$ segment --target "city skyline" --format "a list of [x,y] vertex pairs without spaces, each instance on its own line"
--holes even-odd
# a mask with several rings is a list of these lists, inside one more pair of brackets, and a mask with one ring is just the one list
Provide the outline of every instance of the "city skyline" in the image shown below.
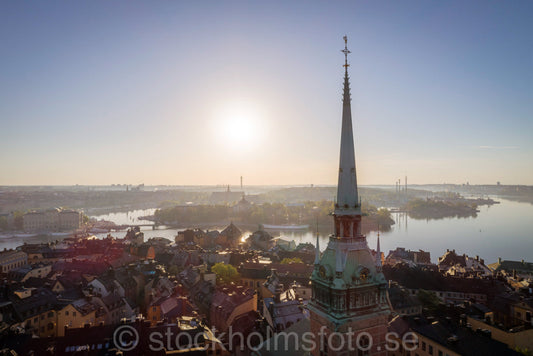
[[258,4],[239,2],[192,4],[173,2],[66,3],[61,1],[43,4],[2,3],[0,35],[4,44],[0,61],[0,125],[1,185],[92,185],[122,183],[156,185],[212,185],[238,181],[243,175],[247,185],[336,184],[342,91],[343,35],[350,37],[350,79],[358,178],[361,185],[388,184],[408,175],[410,183],[533,184],[532,150],[533,108],[533,44],[529,35],[533,29],[529,17],[533,4],[520,1],[511,4],[478,2],[467,3],[367,2],[328,4],[302,2]]

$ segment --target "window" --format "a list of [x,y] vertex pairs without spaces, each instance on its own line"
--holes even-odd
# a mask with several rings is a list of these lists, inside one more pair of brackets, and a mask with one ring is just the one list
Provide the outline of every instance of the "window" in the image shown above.
[[438,350],[438,356],[443,356],[443,352],[440,350]]
[[432,345],[428,345],[428,353],[431,355],[433,355],[433,347]]
[[425,351],[426,351],[426,343],[424,342],[422,342],[422,350]]
[[54,313],[53,312],[49,312],[47,316],[49,318],[53,317]]
[[65,311],[65,315],[68,316],[69,315],[69,311]]

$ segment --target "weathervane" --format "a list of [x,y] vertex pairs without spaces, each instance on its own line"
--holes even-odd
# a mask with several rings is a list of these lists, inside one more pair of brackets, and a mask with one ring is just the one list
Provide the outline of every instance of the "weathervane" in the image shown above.
[[347,45],[347,38],[346,34],[343,38],[345,42],[345,48],[342,50],[340,51],[343,52],[345,55],[345,61],[344,68],[345,66],[346,70],[349,65],[347,61],[347,55],[352,52],[348,50]]

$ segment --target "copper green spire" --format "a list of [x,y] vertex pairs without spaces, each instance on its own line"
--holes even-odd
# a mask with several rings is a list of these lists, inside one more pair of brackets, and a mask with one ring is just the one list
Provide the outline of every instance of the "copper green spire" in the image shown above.
[[340,157],[337,199],[335,209],[335,214],[343,215],[347,214],[360,213],[360,207],[357,186],[354,144],[351,111],[351,102],[348,72],[349,63],[348,65],[347,57],[350,52],[347,47],[347,36],[344,35],[345,47],[342,51],[345,55],[345,69],[343,99],[343,106]]

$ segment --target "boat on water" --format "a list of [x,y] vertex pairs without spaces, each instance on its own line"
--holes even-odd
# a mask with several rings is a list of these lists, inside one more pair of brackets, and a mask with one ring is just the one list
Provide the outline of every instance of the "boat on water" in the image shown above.
[[309,228],[309,226],[308,224],[300,225],[277,225],[263,224],[263,227],[266,229],[279,230],[304,230]]

